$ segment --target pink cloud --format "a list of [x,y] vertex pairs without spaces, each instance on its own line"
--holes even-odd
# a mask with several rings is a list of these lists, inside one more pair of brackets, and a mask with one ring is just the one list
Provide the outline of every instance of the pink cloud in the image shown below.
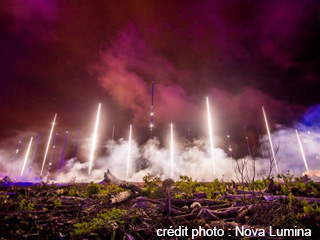
[[262,117],[262,112],[261,107],[264,106],[269,116],[270,120],[273,120],[273,123],[280,122],[284,122],[289,123],[292,119],[296,119],[298,117],[304,112],[305,108],[301,106],[288,103],[288,102],[283,101],[272,98],[271,96],[260,91],[252,88],[244,88],[243,91],[236,94],[232,94],[227,91],[216,89],[211,89],[211,95],[214,100],[214,103],[219,113],[221,119],[229,119],[231,124],[248,125],[254,126],[261,123]]
[[192,97],[188,96],[185,89],[177,83],[179,74],[166,59],[153,53],[138,36],[135,28],[132,25],[128,31],[121,32],[117,41],[114,41],[111,48],[102,53],[102,63],[95,67],[99,73],[98,81],[103,88],[112,98],[120,106],[125,109],[130,109],[134,116],[134,123],[139,125],[145,125],[149,120],[151,97],[151,80],[154,75],[156,79],[155,92],[155,112],[156,120],[155,124],[159,124],[180,120],[197,112],[197,108],[192,101]]
[[[192,121],[202,121],[197,119],[205,109],[204,105],[199,106],[195,104],[196,100],[206,96],[200,96],[200,92],[194,91],[191,96],[187,90],[191,87],[195,88],[200,84],[193,80],[192,86],[185,84],[181,76],[185,76],[188,71],[173,68],[171,63],[161,56],[157,55],[140,39],[136,29],[132,25],[128,31],[122,31],[117,38],[114,39],[110,48],[101,53],[101,62],[94,68],[98,73],[98,81],[104,90],[122,109],[131,110],[133,114],[133,118],[134,123],[142,126],[147,124],[149,120],[151,97],[151,80],[154,75],[156,80],[155,91],[155,124],[161,124],[188,119]],[[245,87],[238,90],[238,94],[216,88],[211,88],[209,97],[218,119],[221,123],[230,126],[240,125],[255,126],[262,122],[262,116],[261,107],[264,106],[274,123],[279,122],[284,122],[288,123],[303,113],[304,108],[284,101],[274,99],[271,96],[253,88]],[[191,76],[195,74],[188,70]]]

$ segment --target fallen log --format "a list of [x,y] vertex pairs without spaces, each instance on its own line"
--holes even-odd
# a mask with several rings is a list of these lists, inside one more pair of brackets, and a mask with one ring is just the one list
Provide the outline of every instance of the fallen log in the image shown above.
[[221,204],[208,207],[207,208],[211,210],[216,210],[225,209],[230,207],[233,205],[230,203],[226,204]]
[[171,202],[171,198],[169,189],[167,186],[166,191],[166,196],[165,207],[165,211],[168,215],[169,216],[170,216],[172,211]]
[[0,195],[9,195],[9,196],[13,195],[17,195],[17,193],[15,192],[0,192]]
[[[135,200],[136,204],[132,207],[140,207],[144,205],[140,204],[138,203],[144,202],[148,202],[153,204],[157,204],[157,207],[167,213],[168,209],[168,207],[166,203],[156,200],[151,199],[144,197],[137,197]],[[176,216],[183,214],[183,212],[178,208],[172,205],[171,205],[170,209],[171,213],[171,215]],[[147,208],[152,207],[149,205],[145,205]]]
[[122,188],[123,188],[136,192],[141,193],[142,191],[142,189],[138,186],[132,183],[127,181],[121,180],[117,178],[113,175],[111,173],[109,169],[108,169],[106,173],[104,175],[104,181],[108,183],[110,182]]
[[187,220],[192,220],[196,218],[197,217],[199,213],[192,213],[188,214],[180,215],[174,217],[174,219],[178,219],[181,220],[181,219],[185,220],[189,221]]
[[250,213],[258,211],[265,211],[269,209],[270,209],[271,205],[268,203],[262,203],[258,204],[254,204],[250,205],[247,207],[243,207],[239,212],[236,218],[237,218],[238,221]]
[[[271,201],[278,200],[285,200],[283,199],[288,200],[289,198],[289,196],[281,195],[266,195],[265,194],[264,199],[269,202]],[[320,198],[306,197],[302,197],[294,196],[294,198],[300,201],[304,201],[303,200],[308,202],[309,203],[320,202]]]
[[202,208],[199,213],[198,212],[197,218],[201,219],[212,220],[219,220],[219,218],[213,211],[206,208]]
[[146,197],[138,197],[133,201],[138,202],[149,202],[155,204],[164,204],[164,202],[158,200],[152,199],[150,199]]
[[[203,199],[179,199],[171,198],[171,204],[175,205],[176,206],[181,207],[187,205],[189,205],[188,206],[195,202],[197,202],[201,204],[202,205],[214,205],[223,203],[225,202],[217,200]],[[165,198],[161,198],[157,200],[165,203]]]
[[238,194],[252,194],[250,195],[255,194],[262,194],[265,192],[261,191],[251,191],[247,190],[233,189],[233,191],[234,191]]
[[224,210],[221,211],[211,210],[207,208],[202,208],[195,212],[193,212],[189,214],[181,215],[173,218],[176,219],[180,219],[189,220],[197,218],[199,219],[203,219],[215,221],[220,219],[223,218],[231,218],[235,217],[238,213],[239,208],[235,208],[231,207],[231,208]]
[[243,198],[247,199],[251,199],[256,197],[260,197],[258,196],[254,196],[251,194],[244,194],[246,195],[238,194],[228,194],[224,195],[221,197],[226,198],[238,201],[239,200],[243,200]]
[[223,210],[209,210],[211,213],[219,218],[232,218],[236,217],[240,208],[238,207],[230,207],[230,208]]
[[117,204],[124,202],[128,200],[135,195],[133,193],[132,191],[124,191],[110,197],[108,202],[112,205]]
[[204,199],[202,198],[206,199],[207,198],[207,194],[202,192],[198,193],[193,193],[193,198],[196,199]]

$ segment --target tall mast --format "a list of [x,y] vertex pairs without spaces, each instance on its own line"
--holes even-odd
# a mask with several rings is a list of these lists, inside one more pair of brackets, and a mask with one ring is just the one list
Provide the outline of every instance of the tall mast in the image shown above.
[[68,133],[68,131],[67,129],[64,141],[64,143],[62,151],[61,158],[59,166],[58,171],[60,171],[62,166],[63,162],[64,153],[66,145]]
[[248,152],[250,160],[251,158],[252,160],[252,157],[250,147],[249,140],[247,132],[247,129],[245,125],[244,128],[245,132],[245,136]]

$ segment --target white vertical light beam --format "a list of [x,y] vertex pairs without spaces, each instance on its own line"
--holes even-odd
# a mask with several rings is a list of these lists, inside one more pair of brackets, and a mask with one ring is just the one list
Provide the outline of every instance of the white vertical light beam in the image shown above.
[[171,177],[173,177],[174,171],[174,145],[173,130],[173,125],[171,122],[170,127],[170,133],[171,131],[170,138],[170,146],[171,146],[170,148],[171,152],[170,150],[171,156]]
[[42,166],[40,174],[40,177],[42,177],[43,171],[45,164],[48,152],[48,151],[50,144],[51,139],[54,128],[57,115],[57,112],[54,117],[54,120],[52,124],[51,130],[49,136],[47,145],[44,157]]
[[270,146],[272,153],[273,161],[274,161],[277,173],[277,174],[279,173],[277,164],[277,160],[276,158],[274,149],[272,140],[270,132],[268,123],[266,114],[263,106],[262,109],[265,122],[268,135]]
[[210,143],[212,159],[214,175],[216,174],[215,162],[214,149],[213,135],[212,128],[212,123],[210,109],[209,99],[210,98],[206,97],[207,107],[208,126],[209,131]]
[[95,126],[92,139],[92,143],[90,155],[89,169],[88,172],[89,176],[91,173],[91,171],[93,163],[94,157],[94,153],[96,146],[97,138],[97,134],[99,122],[100,112],[101,107],[101,103],[99,103],[98,107],[96,120],[95,125]]
[[23,165],[21,173],[21,177],[22,176],[26,165],[26,163],[28,159],[29,154],[33,139],[33,137],[31,137],[28,148],[26,154]]
[[127,177],[129,177],[130,159],[131,161],[131,149],[132,133],[132,125],[130,125],[129,134],[128,149],[127,164]]
[[297,129],[295,129],[296,134],[300,149],[303,160],[308,174],[309,174],[309,169],[307,163],[307,162],[303,148],[300,138],[299,134]]

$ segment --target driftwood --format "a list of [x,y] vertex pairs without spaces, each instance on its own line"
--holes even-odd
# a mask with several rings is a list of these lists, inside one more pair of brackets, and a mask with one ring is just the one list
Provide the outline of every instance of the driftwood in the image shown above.
[[167,186],[166,191],[166,196],[165,207],[165,211],[170,217],[171,213],[171,209],[172,211],[171,204],[171,198],[169,189]]
[[244,194],[246,195],[240,194],[227,194],[222,196],[225,198],[227,198],[233,200],[243,200],[243,198],[248,199],[257,198],[260,196],[254,196],[251,194]]
[[193,193],[193,198],[196,199],[201,199],[205,198],[206,199],[207,198],[207,194],[202,192],[198,193]]
[[212,220],[219,220],[219,217],[216,216],[213,211],[206,208],[202,208],[199,213],[198,212],[197,218],[201,219]]
[[[278,200],[285,200],[283,199],[288,200],[289,198],[289,196],[281,195],[266,195],[265,194],[264,199],[269,202],[271,201]],[[301,197],[295,196],[294,198],[298,200],[299,201],[303,201],[303,200],[308,202],[309,203],[320,202],[320,198],[306,197]]]
[[[289,198],[289,196],[281,195],[269,195],[271,194],[265,195],[258,195],[254,196],[251,194],[247,194],[243,195],[239,194],[227,194],[229,195],[225,195],[222,197],[234,200],[242,200],[243,198],[248,199],[259,199],[259,198],[263,199],[268,202],[270,202],[276,200],[288,200]],[[299,201],[306,201],[309,203],[320,202],[320,198],[306,197],[295,196],[293,197]]]
[[237,216],[237,220],[240,220],[250,213],[258,211],[264,211],[264,212],[270,209],[271,205],[268,203],[262,203],[258,204],[253,204],[246,207],[244,207],[240,210],[239,211]]
[[213,221],[218,220],[224,218],[232,218],[236,217],[239,212],[243,208],[233,208],[233,207],[219,211],[215,210],[212,210],[208,208],[203,207],[196,210],[191,213],[178,216],[175,217],[175,219],[180,219],[189,220],[198,218],[199,219],[204,219]]
[[113,175],[111,173],[108,168],[106,173],[104,175],[104,181],[108,183],[110,182],[123,188],[136,192],[141,193],[142,191],[142,189],[138,186],[132,183],[122,180],[121,180],[117,178]]
[[[177,216],[183,214],[183,213],[179,208],[174,206],[170,204],[170,208],[169,206],[169,202],[167,203],[162,202],[162,201],[151,199],[144,197],[137,197],[135,200],[136,204],[132,207],[140,207],[144,208],[144,207],[148,208],[152,207],[151,205],[147,204],[140,204],[143,202],[147,202],[152,204],[156,204],[158,208],[162,210],[168,214],[169,212],[167,211],[170,211],[170,214],[174,216]],[[170,210],[167,209],[171,208],[170,209]]]
[[[222,202],[217,200],[203,199],[179,199],[171,198],[171,204],[175,205],[176,206],[180,207],[188,205],[188,206],[195,202],[197,202],[201,204],[202,205],[212,205],[221,204]],[[163,197],[162,199],[158,199],[158,201],[165,202],[165,200]]]
[[262,191],[251,191],[247,190],[233,189],[233,191],[234,191],[238,194],[261,194],[264,192]]
[[131,192],[133,191],[124,191],[110,197],[109,202],[109,204],[114,205],[114,204],[118,204],[124,202],[128,200],[135,195]]

